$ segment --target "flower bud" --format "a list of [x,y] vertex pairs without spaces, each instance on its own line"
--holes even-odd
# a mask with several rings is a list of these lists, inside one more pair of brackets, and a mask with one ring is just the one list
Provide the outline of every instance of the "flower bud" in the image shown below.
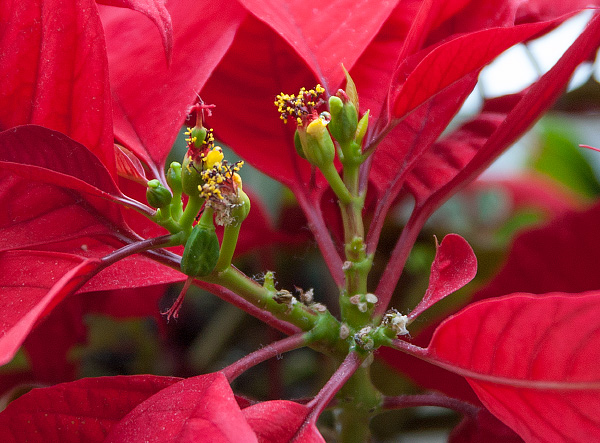
[[294,134],[294,145],[296,150],[298,154],[301,158],[306,159],[306,157],[304,153],[300,136],[298,130],[296,130]]
[[348,98],[343,90],[339,90],[337,96],[330,96],[329,103],[331,115],[331,121],[329,125],[329,130],[332,136],[342,144],[346,144],[354,140],[356,133],[358,122],[358,116],[357,111],[353,103]]
[[185,245],[181,261],[181,271],[188,276],[205,276],[211,273],[215,267],[219,257],[220,249],[219,242],[214,227],[210,228],[203,226],[199,223],[193,229]]
[[177,162],[172,162],[167,172],[166,177],[167,183],[173,192],[177,194],[181,194],[182,190],[181,173],[181,164]]
[[335,155],[335,147],[326,126],[330,120],[330,114],[326,112],[322,112],[318,118],[310,122],[305,129],[299,128],[298,133],[306,159],[312,164],[320,168],[327,166],[333,162]]
[[202,126],[194,126],[193,128],[189,128],[185,133],[189,137],[185,139],[188,143],[188,146],[191,147],[201,148],[203,145],[207,135],[207,130]]
[[356,139],[355,137],[356,142],[359,146],[362,145],[362,141],[366,133],[368,127],[369,119],[369,110],[367,110],[367,111],[363,116],[358,123],[357,129],[356,132]]
[[181,180],[182,190],[187,196],[195,195],[199,195],[198,187],[203,185],[204,181],[201,175],[201,165],[197,166],[190,155],[186,154],[184,158],[183,164],[181,170]]
[[230,214],[232,221],[231,225],[238,225],[242,223],[247,217],[249,213],[250,209],[250,200],[247,194],[238,186],[237,193],[238,202],[231,208]]
[[149,205],[155,208],[163,208],[168,206],[171,202],[172,197],[171,192],[160,183],[158,179],[154,179],[147,182],[147,190],[146,195]]

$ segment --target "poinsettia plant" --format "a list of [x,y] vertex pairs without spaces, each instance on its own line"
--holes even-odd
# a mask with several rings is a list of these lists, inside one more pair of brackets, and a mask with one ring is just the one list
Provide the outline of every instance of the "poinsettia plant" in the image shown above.
[[[425,222],[450,197],[475,179],[495,158],[529,129],[564,91],[573,71],[600,47],[600,17],[594,14],[582,33],[551,70],[522,92],[485,101],[479,113],[453,130],[445,131],[476,84],[480,71],[506,49],[551,31],[591,2],[382,0],[374,2],[331,2],[231,0],[226,2],[141,0],[30,0],[0,2],[0,198],[3,209],[0,219],[0,361],[6,365],[1,385],[8,405],[0,415],[1,441],[159,441],[324,441],[324,435],[345,442],[369,440],[371,419],[389,410],[435,405],[455,411],[464,418],[451,434],[452,441],[592,441],[600,437],[600,415],[598,411],[600,282],[594,269],[596,207],[576,215],[562,199],[529,181],[511,188],[523,199],[548,198],[546,208],[565,217],[541,231],[518,238],[500,274],[455,313],[422,328],[423,312],[472,281],[477,271],[476,255],[463,237],[451,233],[436,241],[426,289],[408,311],[396,306],[398,282]],[[186,292],[197,285],[286,335],[214,372],[177,376],[141,375],[77,378],[71,350],[89,336],[83,317],[92,312],[115,318],[152,316],[166,334],[185,318]],[[300,348],[311,348],[336,367],[310,398],[254,400],[234,393],[230,384],[256,365]],[[244,252],[316,242],[333,284],[313,288],[282,287],[273,269],[264,269],[260,279],[251,277],[231,263]],[[275,226],[260,200],[267,190],[244,185],[244,161],[277,180],[294,194],[286,226]],[[370,376],[375,359],[414,379],[425,391],[389,395]],[[396,208],[411,200],[411,212],[388,253],[381,253],[382,235]],[[164,309],[157,306],[167,284],[185,282],[177,299]],[[166,160],[183,126],[187,126],[185,152],[173,161]],[[331,409],[334,425],[318,418]],[[221,145],[227,145],[244,160],[234,159]],[[25,369],[13,369],[18,358],[26,359]],[[40,386],[20,396],[19,387]]]

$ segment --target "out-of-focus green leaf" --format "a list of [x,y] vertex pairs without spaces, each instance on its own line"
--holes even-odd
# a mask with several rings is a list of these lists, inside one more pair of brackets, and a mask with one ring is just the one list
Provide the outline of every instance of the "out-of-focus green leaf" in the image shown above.
[[532,168],[556,180],[580,195],[591,198],[600,195],[600,185],[590,165],[568,131],[561,127],[560,123],[554,119],[546,119],[542,125],[542,132],[540,138],[540,149],[532,162]]
[[521,210],[514,213],[495,234],[495,237],[501,245],[509,245],[517,232],[526,228],[532,227],[539,224],[547,219],[539,210],[531,209],[526,210]]

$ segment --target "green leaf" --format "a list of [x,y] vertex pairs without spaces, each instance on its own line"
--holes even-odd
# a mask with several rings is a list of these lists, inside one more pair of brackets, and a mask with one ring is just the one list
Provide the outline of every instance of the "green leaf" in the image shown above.
[[533,169],[544,174],[561,183],[578,194],[592,199],[600,194],[600,184],[597,179],[592,168],[578,146],[573,140],[573,136],[556,119],[548,119],[542,122],[541,147],[537,156],[533,160],[532,165]]

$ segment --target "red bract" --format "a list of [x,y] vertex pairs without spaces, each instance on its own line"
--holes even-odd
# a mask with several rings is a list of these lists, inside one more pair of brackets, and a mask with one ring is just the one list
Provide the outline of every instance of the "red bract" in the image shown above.
[[76,442],[103,442],[109,430],[139,404],[160,390],[179,381],[176,377],[133,376],[131,377],[107,377],[95,379],[85,379],[70,383],[61,384],[48,388],[34,390],[13,403],[0,417],[0,436],[4,442],[12,442],[29,441],[34,442],[53,441]]
[[221,441],[225,442],[254,441],[280,443],[291,441],[316,442],[324,441],[313,425],[302,426],[309,409],[305,406],[289,401],[272,401],[255,404],[241,409],[224,376],[220,372],[183,380],[172,377],[144,376],[91,378],[35,390],[13,402],[0,419],[0,436],[3,442],[17,442],[26,440],[31,442],[54,441],[77,442],[168,442]]
[[518,294],[500,299],[484,301],[470,307],[440,325],[427,349],[426,356],[436,363],[465,377],[488,409],[528,441],[552,441],[570,439],[581,441],[598,438],[600,434],[600,416],[596,407],[600,382],[596,363],[598,356],[598,324],[596,320],[600,306],[598,292],[583,295],[547,294],[543,297]]
[[429,285],[425,294],[422,300],[409,315],[409,319],[414,319],[422,312],[440,300],[464,286],[475,277],[477,270],[477,264],[475,255],[467,242],[461,237],[454,234],[450,234],[443,239],[442,243],[438,245],[436,240],[436,255],[431,270]]
[[[21,346],[32,355],[25,377],[51,383],[74,376],[67,359],[68,348],[83,339],[81,317],[87,312],[103,312],[115,317],[158,315],[156,286],[186,279],[179,269],[183,244],[187,253],[197,244],[205,248],[183,256],[192,281],[291,336],[232,364],[228,370],[182,379],[147,376],[82,380],[30,392],[12,403],[0,416],[1,441],[309,441],[324,441],[316,427],[316,419],[346,382],[357,391],[341,391],[337,406],[348,425],[361,414],[363,429],[381,408],[425,404],[427,400],[468,415],[453,438],[514,437],[505,424],[526,440],[597,439],[600,433],[597,399],[599,389],[597,320],[600,293],[570,295],[551,291],[598,290],[591,271],[574,270],[575,259],[559,267],[582,284],[562,285],[558,270],[545,278],[544,260],[573,246],[572,238],[541,241],[533,233],[519,238],[503,272],[474,298],[480,300],[418,338],[432,337],[426,348],[390,336],[407,335],[406,327],[428,307],[469,283],[478,267],[472,249],[462,237],[450,233],[437,248],[426,293],[408,316],[387,308],[411,248],[428,217],[457,190],[470,182],[548,109],[563,90],[575,69],[600,47],[600,18],[597,14],[556,66],[524,92],[487,101],[478,116],[439,138],[474,87],[481,69],[509,47],[549,31],[581,9],[584,2],[501,2],[492,6],[486,0],[349,2],[201,1],[121,0],[78,1],[32,0],[24,2],[6,1],[0,5],[0,175],[0,269],[0,363],[9,363]],[[187,226],[177,231],[159,218],[173,216],[174,206],[146,206],[146,182],[155,178],[151,191],[166,191],[165,160],[195,102],[217,104],[193,113],[188,148],[206,148],[195,136],[209,123],[217,136],[250,163],[292,189],[340,293],[341,321],[312,299],[312,292],[279,290],[271,273],[259,285],[229,264],[226,237],[237,239],[244,203],[233,199],[227,216],[235,220],[216,236],[204,223],[220,205],[193,207],[201,198],[189,191]],[[347,195],[333,189],[317,161],[305,162],[294,145],[292,125],[284,126],[272,104],[275,95],[320,83],[331,97],[344,82],[343,64],[350,72],[360,96],[359,118],[370,108],[370,122],[353,180],[344,176]],[[228,383],[246,368],[312,341],[341,366],[308,404],[276,399],[241,408]],[[384,400],[370,383],[366,361],[379,346],[394,347],[429,364],[429,370],[416,365],[405,372],[419,371],[425,385],[472,402],[475,406],[446,397]],[[367,292],[367,278],[388,213],[401,198],[413,196],[415,205],[373,293]],[[253,206],[240,232],[239,252],[291,239],[274,229],[257,196],[249,191]],[[213,149],[183,171],[207,172],[199,189],[206,202],[223,181],[236,196],[241,187],[234,164],[203,167]],[[359,103],[349,79],[339,101]],[[332,218],[328,198],[341,207],[344,224]],[[61,337],[59,346],[45,349],[45,334]],[[374,210],[360,206],[368,188]],[[142,301],[134,288],[155,287]],[[385,352],[397,368],[407,361]],[[502,295],[527,289],[540,295]],[[593,264],[596,251],[590,245],[588,261]],[[115,306],[116,297],[123,296],[126,307]],[[339,155],[334,168],[348,166]],[[74,325],[77,334],[69,334],[65,324]],[[347,416],[352,403],[361,411]],[[579,227],[577,215],[565,220]],[[63,311],[53,311],[66,298]]]

